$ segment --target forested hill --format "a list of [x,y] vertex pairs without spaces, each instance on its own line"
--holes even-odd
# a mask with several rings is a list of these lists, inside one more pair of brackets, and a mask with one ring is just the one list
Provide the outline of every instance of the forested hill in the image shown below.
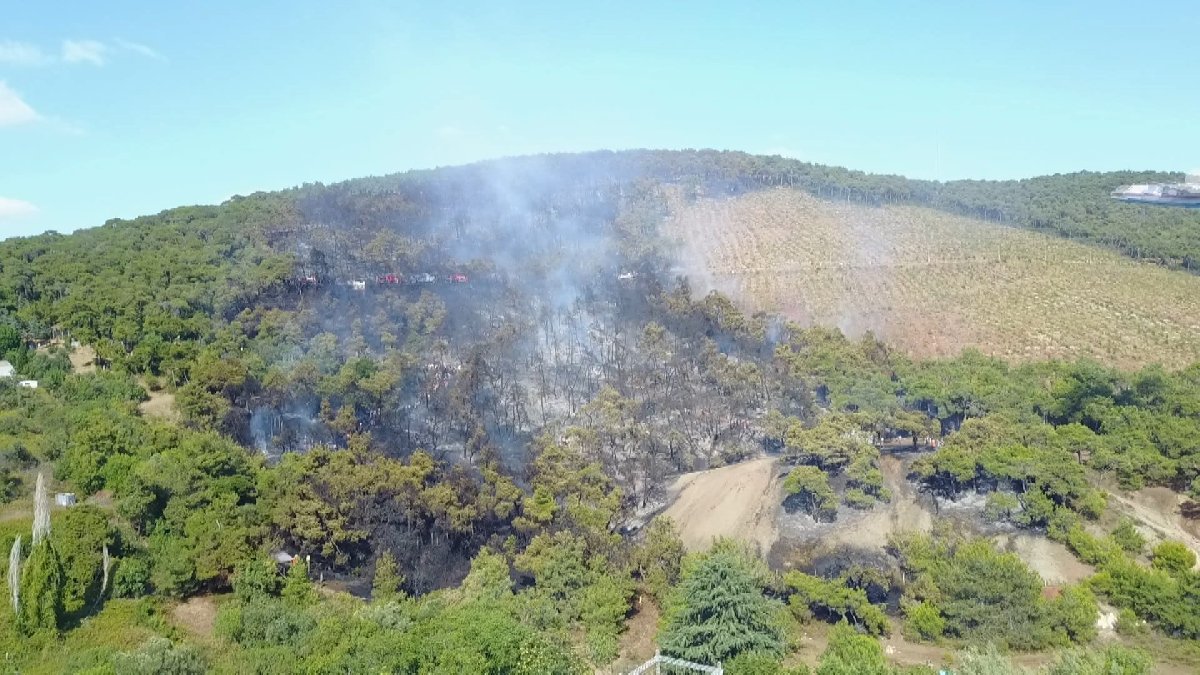
[[[835,621],[819,673],[931,672],[888,667],[878,636],[902,630],[914,640],[1046,650],[1086,644],[1096,636],[1097,593],[1119,610],[1130,641],[1200,638],[1200,582],[1188,544],[1144,540],[1113,513],[1098,475],[1132,490],[1148,485],[1200,494],[1200,367],[1119,372],[1088,361],[1011,364],[970,351],[950,361],[914,361],[878,340],[744,312],[720,293],[699,294],[670,260],[673,247],[662,227],[678,202],[794,185],[829,198],[869,203],[928,200],[1012,222],[997,194],[1030,189],[1024,183],[934,185],[736,153],[641,151],[521,158],[238,197],[218,206],[187,207],[77,232],[3,241],[0,250],[0,415],[0,650],[17,672],[256,672],[549,673],[626,672],[655,652],[746,672],[782,674],[802,631]],[[1098,569],[1093,580],[1044,593],[1043,580],[1018,557],[956,527],[895,537],[864,566],[782,575],[767,570],[762,555],[727,540],[688,555],[672,522],[651,517],[677,475],[765,454],[790,470],[767,500],[814,525],[874,510],[903,489],[954,501],[987,491],[979,524],[1048,535]],[[1052,673],[1149,672],[1148,657],[1117,648],[1065,653]],[[900,447],[923,454],[906,475],[884,474],[883,454]],[[1103,188],[1078,211],[1118,214]],[[1124,670],[1078,667],[1082,659],[1130,662]],[[73,493],[79,502],[50,508],[50,492]]]
[[[946,182],[909,179],[902,176],[873,174],[779,157],[715,151],[643,151],[607,152],[506,160],[447,170],[466,177],[490,167],[515,167],[535,165],[544,170],[604,180],[638,178],[703,187],[710,195],[731,194],[772,186],[792,186],[822,197],[876,205],[909,203],[1026,228],[1112,248],[1132,257],[1154,261],[1172,267],[1195,270],[1200,259],[1200,214],[1186,210],[1142,207],[1113,201],[1108,196],[1113,189],[1125,184],[1181,181],[1184,174],[1152,171],[1081,172],[1012,180],[958,180]],[[438,172],[418,172],[358,180],[334,187],[388,191],[436,180]]]
[[[636,151],[557,156],[535,160],[507,160],[451,170],[465,176],[489,166],[517,165],[530,161],[554,172],[589,175],[593,180],[642,178],[704,187],[712,194],[733,194],[764,187],[784,185],[799,188],[821,197],[871,204],[911,203],[1107,246],[1135,258],[1154,260],[1167,266],[1194,270],[1200,260],[1200,215],[1192,211],[1141,207],[1113,201],[1108,196],[1113,189],[1124,184],[1180,181],[1183,174],[1151,171],[1081,172],[1002,181],[960,180],[945,182],[909,179],[901,176],[873,174],[779,157],[702,150],[698,151]],[[352,181],[341,186],[352,190],[394,190],[435,179],[436,173],[421,172]]]

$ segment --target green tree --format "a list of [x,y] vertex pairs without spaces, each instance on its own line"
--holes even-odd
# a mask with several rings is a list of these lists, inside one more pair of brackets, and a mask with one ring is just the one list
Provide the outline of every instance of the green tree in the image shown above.
[[646,530],[644,541],[634,550],[634,564],[643,583],[655,599],[662,605],[670,588],[678,581],[685,550],[684,545],[672,520],[664,516],[660,516],[651,521]]
[[246,561],[238,568],[233,577],[233,588],[235,596],[242,602],[249,602],[256,599],[274,596],[278,594],[281,586],[280,575],[275,561],[267,558],[256,558]]
[[98,599],[102,575],[102,550],[106,545],[111,546],[115,543],[115,538],[110,528],[107,516],[95,506],[84,504],[64,511],[57,515],[55,524],[50,537],[61,562],[64,574],[63,601],[63,611],[70,615],[76,614]]
[[1196,556],[1187,546],[1179,542],[1169,540],[1161,543],[1153,549],[1152,558],[1152,563],[1155,568],[1177,575],[1190,570],[1195,566]]
[[815,520],[830,519],[836,516],[837,498],[829,483],[828,475],[821,469],[814,466],[803,465],[794,468],[788,473],[783,486],[785,493],[798,499],[806,512],[813,516]]
[[1098,605],[1093,593],[1087,586],[1069,586],[1062,589],[1060,595],[1052,604],[1050,609],[1058,629],[1065,633],[1071,642],[1082,643],[1090,642],[1097,634],[1096,622],[1098,615]]
[[779,621],[777,603],[763,596],[763,590],[746,560],[732,551],[722,550],[706,556],[683,575],[670,603],[660,641],[664,653],[694,661],[711,664],[729,660],[744,652],[756,652],[779,655],[783,648],[783,637]]
[[1124,516],[1111,533],[1113,539],[1125,552],[1133,554],[1140,553],[1145,545],[1146,540],[1137,530],[1130,518]]
[[375,571],[372,581],[372,591],[371,600],[378,602],[386,602],[398,599],[402,595],[401,587],[404,581],[404,577],[400,572],[394,555],[389,551],[385,551],[376,560]]
[[16,618],[18,627],[27,635],[44,632],[56,633],[64,616],[63,601],[65,577],[60,559],[49,539],[44,539],[34,545],[21,570],[20,608]]
[[285,577],[281,591],[281,597],[290,604],[299,607],[307,607],[316,603],[318,599],[317,593],[309,577],[309,566],[307,561],[298,557],[291,564]]
[[905,607],[906,627],[910,634],[925,640],[936,640],[941,637],[945,629],[945,622],[936,606],[927,601],[912,603]]

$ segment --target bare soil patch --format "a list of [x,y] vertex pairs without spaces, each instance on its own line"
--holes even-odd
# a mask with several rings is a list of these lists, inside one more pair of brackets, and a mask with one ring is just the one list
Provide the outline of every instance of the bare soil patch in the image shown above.
[[1038,573],[1046,584],[1053,586],[1060,586],[1076,583],[1094,574],[1094,568],[1078,560],[1065,545],[1047,538],[1041,535],[1016,532],[997,535],[992,538],[999,549],[1014,553],[1032,570]]
[[178,421],[180,416],[175,406],[175,395],[165,391],[147,391],[149,398],[138,405],[139,410],[143,416],[160,418],[170,421]]
[[96,369],[95,361],[96,357],[95,349],[87,345],[81,345],[72,349],[69,355],[69,359],[71,363],[73,373],[80,374],[94,373]]
[[968,346],[1011,361],[1088,357],[1128,369],[1156,361],[1175,368],[1200,360],[1200,277],[1138,262],[1098,248],[1038,233],[910,206],[873,207],[822,200],[797,190],[775,189],[725,199],[675,200],[665,230],[679,242],[679,261],[697,293],[720,289],[751,309],[779,312],[800,323],[834,326],[853,336],[868,330],[916,357],[954,356]]
[[218,607],[211,596],[195,596],[177,605],[170,610],[170,616],[172,623],[194,636],[206,640],[212,638]]
[[656,638],[661,611],[650,597],[639,595],[635,600],[633,614],[626,620],[625,631],[622,635],[618,659],[602,671],[608,673],[625,673],[640,665],[653,657],[657,649]]
[[1118,512],[1129,516],[1143,524],[1143,533],[1147,530],[1156,539],[1172,539],[1186,544],[1200,559],[1200,524],[1194,519],[1186,517],[1182,511],[1192,503],[1188,498],[1165,487],[1151,487],[1132,492],[1110,491],[1110,505]]
[[879,464],[884,477],[884,484],[892,493],[891,501],[868,512],[851,526],[845,525],[832,532],[825,540],[833,546],[839,545],[863,549],[883,549],[891,535],[906,531],[930,532],[932,528],[933,517],[930,509],[931,501],[919,495],[913,485],[905,479],[906,469],[903,459],[893,455],[882,455]]
[[678,496],[663,513],[676,523],[685,546],[690,550],[705,550],[716,537],[728,537],[755,544],[764,555],[779,537],[775,521],[782,500],[775,458],[761,458],[729,466],[685,474],[677,478],[671,491]]

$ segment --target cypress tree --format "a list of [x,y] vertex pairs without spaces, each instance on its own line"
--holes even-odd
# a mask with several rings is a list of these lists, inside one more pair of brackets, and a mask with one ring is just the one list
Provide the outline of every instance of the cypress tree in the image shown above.
[[20,571],[19,588],[19,605],[16,615],[17,626],[27,635],[43,631],[57,631],[64,612],[63,605],[64,573],[60,559],[50,542],[50,503],[43,475],[39,473],[35,489],[33,533],[33,542],[29,557]]
[[22,571],[20,585],[20,608],[17,614],[18,627],[28,635],[43,631],[57,631],[63,612],[63,598],[64,576],[62,565],[57,553],[46,538],[33,547]]

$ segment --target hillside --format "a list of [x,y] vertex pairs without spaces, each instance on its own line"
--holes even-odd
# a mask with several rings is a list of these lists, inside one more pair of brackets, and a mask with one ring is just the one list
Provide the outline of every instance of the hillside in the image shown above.
[[913,206],[894,205],[878,207],[816,198],[798,190],[774,189],[723,199],[676,200],[665,229],[680,242],[683,268],[697,290],[716,289],[746,303],[752,309],[780,313],[801,323],[834,326],[853,336],[869,330],[887,342],[921,358],[952,356],[969,346],[1008,360],[1093,358],[1130,369],[1156,362],[1178,368],[1200,360],[1200,278],[1052,236]]
[[[0,379],[0,562],[0,647],[22,671],[174,672],[613,672],[631,642],[744,672],[781,673],[783,658],[816,661],[815,644],[795,649],[786,636],[828,632],[831,658],[844,649],[884,663],[882,636],[910,636],[934,660],[966,658],[949,650],[993,643],[1067,666],[1095,644],[1101,600],[1120,610],[1129,633],[1097,653],[1149,666],[1149,657],[1126,647],[1170,645],[1155,658],[1195,665],[1200,577],[1191,570],[1193,538],[1175,543],[1200,493],[1200,367],[1124,371],[1090,361],[1039,361],[1008,322],[1040,322],[1037,335],[1055,336],[1051,317],[1075,317],[1052,342],[1137,363],[1135,349],[1159,349],[1155,331],[1190,336],[1191,277],[1085,246],[911,205],[923,184],[738,153],[644,151],[522,158],[241,196],[219,205],[186,207],[78,232],[0,242],[0,353],[14,376]],[[914,359],[886,342],[743,310],[707,280],[747,273],[750,291],[783,277],[772,265],[828,282],[767,287],[783,312],[811,303],[811,316],[855,332],[877,318],[937,345],[1000,340],[1012,361],[970,352],[950,359]],[[998,548],[998,534],[1087,563],[1088,582]],[[740,629],[765,652],[688,639]],[[1067,310],[1075,303],[1146,330],[1122,332]],[[789,556],[816,541],[859,548],[845,556]],[[671,236],[686,235],[694,273],[681,275]],[[1085,290],[1076,270],[1097,268],[1117,279]],[[1136,491],[1150,486],[1173,497],[1137,509]],[[747,550],[714,534],[753,538],[759,550]],[[79,497],[51,510],[53,491]]]

